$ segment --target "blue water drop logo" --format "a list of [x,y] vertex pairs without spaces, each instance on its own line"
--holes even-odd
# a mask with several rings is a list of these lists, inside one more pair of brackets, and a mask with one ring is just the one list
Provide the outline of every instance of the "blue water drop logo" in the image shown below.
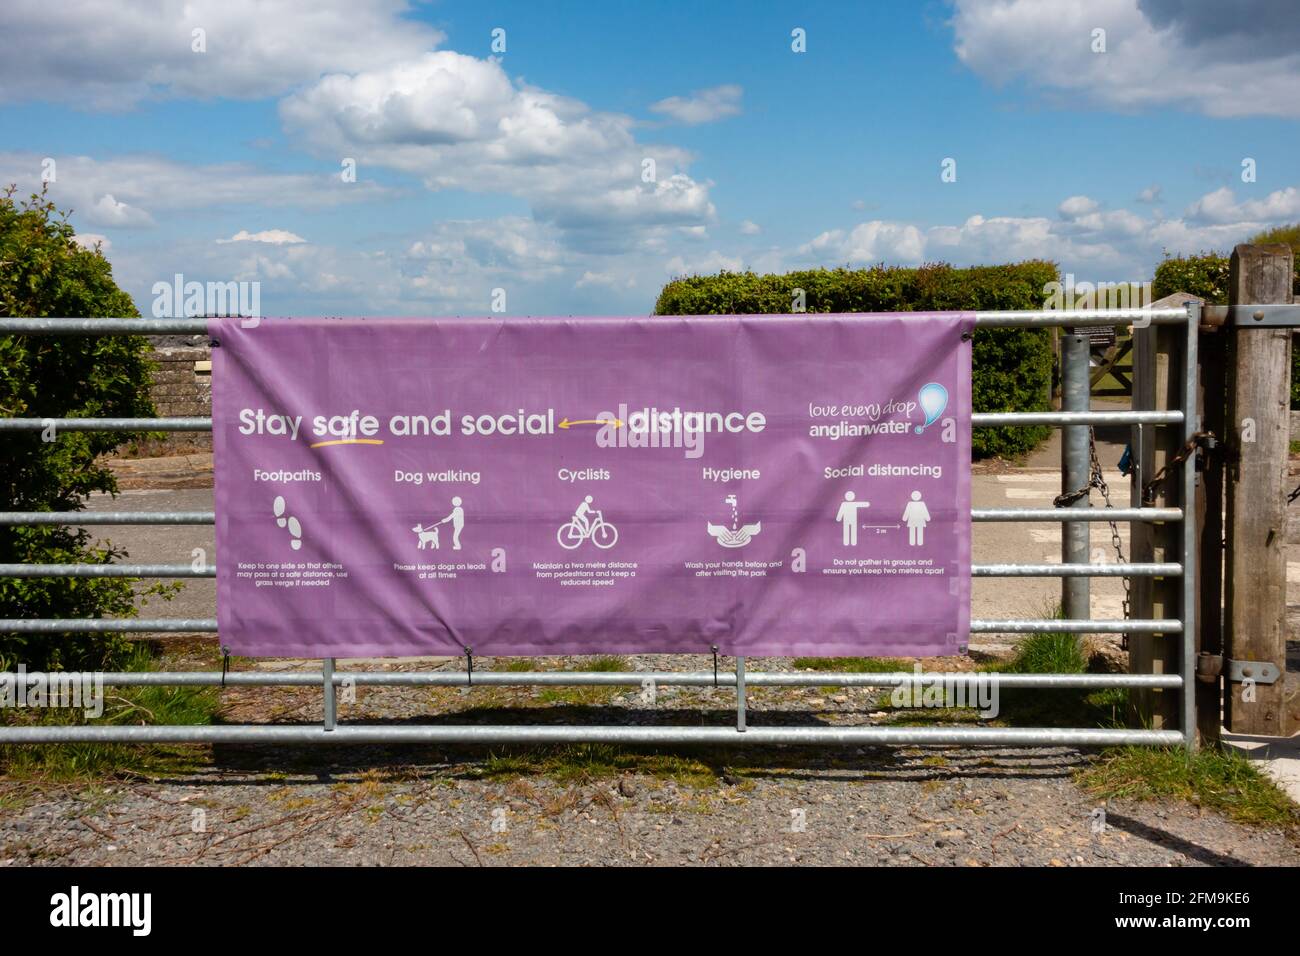
[[948,391],[942,384],[933,382],[925,385],[920,389],[918,396],[920,407],[926,417],[924,424],[916,426],[915,434],[922,434],[925,428],[936,422],[946,408],[948,401]]

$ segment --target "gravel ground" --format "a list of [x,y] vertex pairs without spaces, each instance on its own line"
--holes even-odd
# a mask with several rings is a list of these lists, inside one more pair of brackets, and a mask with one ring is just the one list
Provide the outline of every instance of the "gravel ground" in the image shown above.
[[[172,780],[73,792],[44,792],[0,823],[0,864],[129,865],[329,864],[562,865],[705,864],[1032,865],[1300,865],[1300,846],[1281,832],[1244,827],[1187,806],[1114,802],[1105,808],[1105,829],[1097,833],[1097,805],[1069,781],[1081,755],[1066,749],[979,749],[960,752],[906,750],[852,754],[832,768],[819,760],[772,760],[760,766],[750,761],[705,787],[637,773],[600,781],[571,783],[524,775],[511,780],[473,779],[464,765],[429,762],[364,770],[338,765],[285,774],[226,767]],[[192,833],[199,809],[204,815],[205,832]],[[275,763],[269,756],[246,754],[254,762]]]
[[[197,769],[167,778],[90,787],[51,787],[0,781],[0,865],[448,864],[469,866],[618,864],[1121,865],[1300,865],[1300,838],[1293,832],[1245,826],[1180,802],[1102,804],[1075,786],[1073,775],[1090,757],[1072,748],[788,748],[692,752],[617,762],[613,771],[528,750],[494,754],[427,747],[332,750],[226,746],[204,750]],[[595,723],[706,722],[724,724],[733,719],[734,691],[660,688],[653,708],[643,705],[638,690],[475,688],[360,688],[357,702],[341,704],[342,720],[479,720],[496,722],[580,720]],[[751,688],[750,725],[880,722],[879,690]],[[321,719],[318,689],[226,690],[224,720],[315,721]],[[627,658],[630,669],[708,669],[709,658]],[[970,659],[927,662],[927,668],[969,669]],[[752,659],[751,671],[790,666],[788,661]],[[387,665],[460,668],[460,661]],[[583,666],[579,660],[550,659],[546,667]],[[287,667],[290,662],[259,662],[259,668]],[[475,666],[490,669],[501,664],[485,658]]]

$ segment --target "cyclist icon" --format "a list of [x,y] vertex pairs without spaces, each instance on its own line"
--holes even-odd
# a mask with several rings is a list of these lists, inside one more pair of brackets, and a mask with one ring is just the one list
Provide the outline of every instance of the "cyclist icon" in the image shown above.
[[599,548],[604,549],[611,548],[618,540],[618,530],[604,520],[602,512],[592,508],[593,496],[587,495],[577,508],[572,518],[558,529],[557,540],[562,547],[571,550],[576,549],[584,540],[589,540]]

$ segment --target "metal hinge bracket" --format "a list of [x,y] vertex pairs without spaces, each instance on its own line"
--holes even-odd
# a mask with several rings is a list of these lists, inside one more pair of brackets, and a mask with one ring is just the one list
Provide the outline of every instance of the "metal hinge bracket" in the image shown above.
[[1242,304],[1229,306],[1219,305],[1200,305],[1199,321],[1206,324],[1245,327],[1276,328],[1283,327],[1300,328],[1300,304]]
[[1280,678],[1280,669],[1272,662],[1226,660],[1228,681],[1234,683],[1241,683],[1249,679],[1258,685],[1267,685],[1275,683]]

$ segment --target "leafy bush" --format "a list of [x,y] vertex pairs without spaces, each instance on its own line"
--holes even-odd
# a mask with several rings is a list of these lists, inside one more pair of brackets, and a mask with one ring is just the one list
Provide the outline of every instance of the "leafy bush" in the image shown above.
[[[1208,304],[1225,305],[1228,301],[1230,257],[1211,252],[1194,256],[1178,257],[1166,257],[1156,269],[1152,289],[1153,296],[1157,299],[1178,292],[1185,292],[1204,299]],[[1258,244],[1282,243],[1291,245],[1296,254],[1293,292],[1300,297],[1300,224],[1264,232],[1252,238],[1250,242]],[[1292,347],[1292,362],[1290,408],[1300,410],[1300,349]]]
[[1167,257],[1160,263],[1155,272],[1151,294],[1157,299],[1179,292],[1189,293],[1203,299],[1209,304],[1227,304],[1229,277],[1229,257],[1212,252],[1194,256],[1178,257]]
[[[141,337],[0,335],[0,416],[42,418],[79,417],[146,417],[155,414],[148,393],[147,341]],[[110,265],[98,250],[85,249],[73,242],[73,229],[43,195],[15,204],[12,187],[0,197],[0,317],[90,317],[138,315],[129,296],[114,284]],[[39,432],[0,433],[0,510],[31,511],[79,510],[90,492],[116,492],[114,475],[95,460],[132,437],[116,433],[60,432],[52,442]],[[129,579],[0,579],[0,618],[51,618],[125,616],[134,613]],[[113,667],[125,659],[128,644],[122,637],[0,632],[0,665],[23,663],[32,669]],[[124,554],[113,547],[93,547],[90,532],[69,527],[0,527],[0,563],[104,563]]]
[[[795,289],[804,289],[806,311],[820,313],[1027,309],[1042,308],[1046,285],[1059,279],[1057,267],[1051,262],[1029,261],[1020,264],[959,269],[940,263],[919,268],[821,269],[784,274],[727,273],[680,278],[665,285],[654,310],[659,315],[746,314],[789,314]],[[1046,329],[981,329],[974,339],[972,387],[974,408],[986,412],[1039,411],[1048,410],[1053,364],[1051,333]],[[1047,427],[976,428],[971,442],[975,457],[1020,454],[1031,450],[1051,432]]]

